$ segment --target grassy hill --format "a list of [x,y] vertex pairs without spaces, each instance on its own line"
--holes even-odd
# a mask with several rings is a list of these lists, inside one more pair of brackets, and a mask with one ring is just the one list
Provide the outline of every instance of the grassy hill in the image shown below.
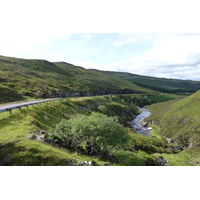
[[[103,165],[107,162],[111,162],[114,165],[160,165],[163,157],[169,161],[168,165],[200,165],[200,157],[199,153],[200,143],[200,127],[199,123],[200,103],[200,91],[192,95],[185,98],[174,94],[183,94],[185,95],[198,90],[200,86],[200,82],[196,81],[187,81],[171,79],[164,79],[134,75],[129,73],[111,72],[106,72],[95,70],[88,70],[78,66],[63,62],[57,62],[53,63],[43,60],[36,60],[12,58],[0,56],[0,103],[23,100],[26,98],[41,98],[56,97],[106,95],[102,96],[67,99],[47,104],[43,104],[36,107],[23,108],[22,110],[14,110],[12,116],[8,113],[1,113],[0,118],[0,165],[71,165],[74,158],[76,162],[85,161],[93,161],[99,165]],[[112,149],[113,160],[103,159],[97,156],[91,156],[75,152],[71,152],[61,146],[56,146],[44,141],[45,140],[49,141],[55,130],[56,125],[63,119],[70,119],[75,116],[90,115],[93,111],[105,114],[109,117],[117,116],[120,123],[128,130],[130,139],[126,147]],[[138,113],[136,106],[144,106],[150,104],[149,108],[153,114],[148,119],[153,125],[153,137],[137,134],[130,130],[128,121],[134,118]],[[40,133],[39,137],[42,137],[41,132],[45,132],[43,139],[37,140],[38,132]],[[167,143],[166,138],[170,139],[170,143]],[[107,95],[108,94],[119,94],[117,95]],[[163,94],[163,92],[172,94]]]
[[[111,76],[89,70],[63,62],[53,63],[43,60],[38,60],[22,59],[0,56],[0,96],[3,96],[3,92],[4,88],[8,89],[13,90],[19,94],[19,95],[37,98],[59,97],[74,96],[89,96],[96,95],[128,93],[143,93],[149,90],[138,86],[133,83],[112,77]],[[7,99],[1,99],[1,102],[9,101],[8,97]]]
[[187,81],[171,79],[163,79],[137,75],[128,73],[116,72],[108,72],[96,70],[90,70],[64,62],[58,62],[52,63],[45,60],[29,59],[23,59],[0,56],[0,103],[8,102],[16,100],[17,101],[26,98],[48,98],[57,97],[80,96],[107,95],[105,94],[119,94],[152,93],[161,92],[175,94],[182,94],[186,95],[194,92],[200,89],[200,82],[196,81]]
[[200,146],[200,125],[199,121],[200,117],[200,90],[192,95],[181,100],[162,103],[151,105],[150,108],[152,111],[152,115],[150,119],[159,125],[161,129],[161,132],[167,137],[169,137],[174,139],[179,142],[178,143],[184,147],[186,147],[190,144],[192,144],[192,146]]
[[170,160],[170,165],[200,165],[200,156],[199,152],[200,144],[200,122],[199,124],[200,116],[200,90],[190,96],[184,98],[180,100],[174,100],[167,102],[159,103],[148,106],[152,114],[147,120],[154,125],[152,125],[153,129],[160,135],[165,138],[168,138],[171,146],[179,149],[181,152],[177,154],[171,155],[167,155],[169,154],[164,155],[166,159]]
[[[142,76],[134,74],[128,73],[119,72],[103,71],[98,71],[104,74],[109,75],[113,77],[118,78],[122,80],[128,81],[133,83],[139,86],[153,90],[166,93],[176,94],[180,95],[181,94],[186,95],[191,94],[197,91],[198,90],[200,90],[200,81],[183,80],[173,79],[158,78],[154,77]],[[93,71],[97,71],[99,70],[95,70]]]
[[[139,114],[134,104],[139,103],[143,104],[144,102],[148,103],[146,96],[139,94],[134,94],[132,95],[111,95],[99,97],[82,97],[62,100],[27,108],[23,108],[20,110],[14,110],[11,116],[9,112],[1,113],[0,118],[0,165],[15,165],[19,166],[42,165],[71,165],[70,163],[74,160],[79,163],[81,161],[93,161],[99,165],[103,165],[108,162],[111,162],[111,165],[158,165],[158,156],[152,156],[151,153],[156,153],[165,152],[167,149],[166,142],[160,141],[157,139],[137,134],[128,129],[129,131],[130,141],[125,148],[121,148],[113,149],[112,152],[114,159],[112,162],[108,159],[102,159],[96,156],[87,155],[61,147],[57,145],[52,145],[49,141],[51,138],[51,134],[54,133],[56,125],[63,119],[69,119],[75,116],[86,115],[84,116],[90,115],[93,111],[102,113],[111,116],[118,116],[120,123],[125,125],[128,120],[132,120],[134,115]],[[162,94],[155,96],[149,96],[152,102],[163,101],[169,98],[164,99]]]

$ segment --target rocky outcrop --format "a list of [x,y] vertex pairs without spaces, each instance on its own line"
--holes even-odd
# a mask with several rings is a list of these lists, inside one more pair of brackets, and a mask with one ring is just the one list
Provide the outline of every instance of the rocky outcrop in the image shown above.
[[143,92],[130,89],[122,89],[118,90],[108,89],[96,88],[95,90],[91,91],[76,91],[72,92],[60,91],[58,88],[57,91],[48,91],[46,87],[44,86],[42,86],[43,91],[39,91],[33,92],[33,96],[40,98],[52,98],[61,97],[59,98],[66,97],[75,97],[92,96],[101,95],[118,94],[141,94],[145,92]]
[[158,158],[158,165],[161,166],[166,166],[168,162],[169,161],[165,159],[165,158],[161,156],[159,157]]

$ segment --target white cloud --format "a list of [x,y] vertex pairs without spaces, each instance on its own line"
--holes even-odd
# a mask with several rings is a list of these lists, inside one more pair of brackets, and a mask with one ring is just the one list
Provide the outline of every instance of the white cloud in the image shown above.
[[140,56],[136,57],[132,57],[131,59],[123,60],[113,63],[107,66],[107,69],[111,68],[111,69],[115,68],[115,71],[123,71],[138,74],[150,76],[161,77],[173,78],[188,79],[200,79],[200,34],[162,34],[158,35],[144,34],[140,35],[128,34],[120,35],[120,40],[118,40],[118,46],[127,44],[134,43],[140,40],[148,40],[153,42],[153,47],[150,49],[143,52]]
[[90,40],[92,37],[92,35],[87,33],[88,34],[82,34],[81,37],[87,40]]
[[159,34],[152,34],[136,33],[120,33],[116,39],[113,43],[112,45],[116,47],[120,47],[124,45],[131,44],[133,44],[140,41],[144,41],[153,43],[158,40]]

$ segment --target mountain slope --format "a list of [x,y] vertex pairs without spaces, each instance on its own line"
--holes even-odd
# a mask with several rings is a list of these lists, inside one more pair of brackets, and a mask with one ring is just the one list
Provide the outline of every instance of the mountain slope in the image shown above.
[[[145,88],[149,88],[149,89],[167,93],[178,94],[190,94],[195,92],[198,90],[200,90],[200,81],[183,80],[173,79],[158,78],[154,77],[142,76],[134,74],[128,73],[119,72],[103,71],[98,71],[100,72],[111,76],[117,78],[131,82],[137,85]],[[93,71],[97,71],[99,70],[95,70]]]
[[200,145],[200,125],[199,121],[200,117],[200,90],[192,95],[181,100],[161,103],[149,106],[150,111],[151,109],[152,115],[147,119],[153,122],[159,126],[161,130],[159,131],[166,137],[167,137],[171,138],[177,142],[179,146],[184,147],[192,146],[195,147],[199,147]]
[[[141,87],[134,84],[130,82],[119,79],[97,72],[89,70],[63,62],[53,63],[43,60],[38,60],[22,59],[0,56],[0,83],[3,87],[7,87],[8,89],[12,89],[24,96],[45,98],[52,97],[80,96],[102,95],[112,93],[110,94],[123,93],[142,93],[148,91],[147,89]],[[3,95],[0,93],[1,97]]]

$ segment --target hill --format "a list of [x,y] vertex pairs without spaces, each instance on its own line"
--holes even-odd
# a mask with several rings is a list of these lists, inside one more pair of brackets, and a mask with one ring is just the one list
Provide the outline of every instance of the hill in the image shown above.
[[144,76],[128,73],[120,72],[102,71],[94,70],[113,77],[118,78],[122,80],[128,81],[142,87],[157,91],[162,92],[180,95],[186,95],[191,94],[199,90],[200,90],[200,81],[182,80],[176,79],[172,79],[160,78]]
[[200,157],[199,153],[200,145],[200,125],[199,121],[200,117],[199,115],[200,111],[200,90],[190,96],[184,98],[180,100],[173,100],[168,102],[153,104],[147,107],[151,112],[151,116],[146,120],[153,125],[152,125],[154,132],[162,137],[167,138],[168,142],[171,147],[179,152],[179,153],[172,155],[162,155],[168,160],[169,160],[171,165],[200,165]]
[[[12,115],[9,114],[9,112],[1,113],[0,118],[0,165],[28,166],[43,165],[74,165],[80,163],[85,163],[82,161],[92,161],[99,165],[104,165],[108,162],[112,165],[159,165],[159,161],[158,156],[152,156],[151,153],[160,153],[169,150],[165,143],[155,138],[148,137],[134,133],[128,129],[129,131],[130,140],[125,147],[119,147],[110,149],[110,154],[105,157],[86,152],[86,144],[84,144],[77,146],[76,141],[66,142],[66,138],[55,138],[53,134],[58,123],[59,123],[64,119],[70,119],[74,117],[83,116],[87,117],[93,112],[105,114],[110,117],[118,116],[120,123],[126,125],[138,112],[135,103],[144,103],[144,101],[149,102],[144,94],[135,94],[131,95],[110,95],[98,97],[88,97],[70,98],[45,104],[40,104],[36,106],[25,108],[25,107],[20,110],[13,110]],[[152,102],[168,100],[161,95],[150,95],[149,98]],[[102,131],[102,135],[106,134]],[[101,127],[106,129],[106,126]]]
[[[8,90],[13,90],[20,96],[16,100],[20,99],[24,96],[38,98],[66,97],[69,96],[90,96],[97,95],[116,94],[143,93],[149,90],[136,85],[133,83],[116,78],[108,75],[93,71],[84,69],[84,68],[67,63],[61,62],[52,63],[45,60],[41,60],[23,59],[0,56],[0,96],[5,96],[5,88]],[[4,102],[12,100],[9,93],[9,98],[1,99],[1,102]]]
[[180,146],[184,147],[191,146],[196,146],[194,147],[200,146],[200,125],[199,121],[200,115],[199,117],[200,109],[200,90],[192,95],[181,100],[162,103],[151,105],[150,108],[152,112],[152,116],[150,118],[153,122],[159,125],[163,134],[164,135],[177,141]]
[[111,72],[95,70],[90,70],[64,62],[49,62],[45,60],[31,59],[23,59],[0,56],[0,97],[1,95],[0,103],[22,100],[24,98],[50,98],[57,97],[80,96],[88,96],[112,94],[125,94],[156,93],[161,92],[175,94],[181,94],[188,95],[200,89],[200,81],[188,81],[172,79],[164,79],[137,75],[129,73],[117,72]]

